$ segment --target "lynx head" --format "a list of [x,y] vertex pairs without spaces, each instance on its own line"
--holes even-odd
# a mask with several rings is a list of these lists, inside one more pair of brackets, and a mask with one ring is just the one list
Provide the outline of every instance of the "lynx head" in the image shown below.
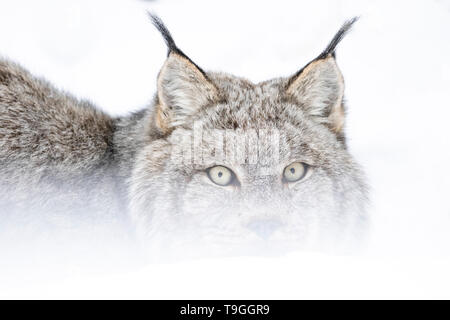
[[297,247],[316,247],[333,245],[357,238],[364,228],[366,194],[363,174],[347,150],[344,133],[345,111],[343,102],[344,80],[335,60],[335,48],[356,19],[346,22],[321,54],[292,76],[256,83],[227,74],[205,72],[180,50],[159,18],[152,16],[153,22],[165,38],[168,48],[168,57],[158,76],[155,102],[148,120],[148,130],[157,136],[138,155],[132,177],[130,191],[132,215],[142,236],[150,240],[145,244],[151,247],[176,248],[187,251],[193,248],[210,251],[218,249],[222,252],[277,251]]

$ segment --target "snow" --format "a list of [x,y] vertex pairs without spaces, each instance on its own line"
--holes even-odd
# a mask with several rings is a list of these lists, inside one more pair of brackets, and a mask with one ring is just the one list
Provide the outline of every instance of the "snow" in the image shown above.
[[179,47],[204,69],[225,71],[257,81],[294,73],[324,48],[343,21],[355,15],[362,17],[338,48],[337,60],[345,78],[348,113],[347,126],[350,149],[368,173],[372,191],[372,231],[368,249],[359,256],[341,256],[309,252],[299,252],[276,258],[248,257],[189,261],[169,264],[152,264],[125,270],[90,271],[68,268],[58,276],[37,279],[29,275],[19,283],[9,278],[0,289],[0,298],[240,298],[450,298],[450,203],[449,199],[450,181],[449,103],[450,64],[448,60],[450,23],[450,4],[446,1],[324,1],[167,1],[96,0],[62,1],[2,0],[0,4],[0,54],[19,62],[32,71],[80,97],[88,98],[101,108],[115,115],[125,114],[144,107],[154,95],[156,76],[165,59],[166,50],[160,36],[148,21],[146,9],[159,14],[170,29]]

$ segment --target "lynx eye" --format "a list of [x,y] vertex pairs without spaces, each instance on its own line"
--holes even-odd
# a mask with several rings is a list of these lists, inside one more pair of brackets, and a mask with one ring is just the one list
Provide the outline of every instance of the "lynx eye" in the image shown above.
[[223,166],[216,166],[209,168],[207,171],[208,176],[212,182],[213,182],[218,185],[222,186],[226,186],[232,183],[234,179],[234,173],[229,169]]
[[284,170],[283,177],[284,175],[284,180],[289,183],[295,182],[301,180],[306,174],[307,169],[307,165],[303,163],[299,162],[294,162],[285,168]]

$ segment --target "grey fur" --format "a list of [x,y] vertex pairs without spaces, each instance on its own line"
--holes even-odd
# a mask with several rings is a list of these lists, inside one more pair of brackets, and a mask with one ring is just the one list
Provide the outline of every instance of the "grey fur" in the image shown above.
[[[346,148],[344,131],[343,80],[332,53],[320,57],[291,77],[275,79],[256,84],[244,79],[221,73],[205,73],[180,51],[169,49],[169,55],[158,77],[157,93],[151,106],[125,117],[112,118],[88,102],[79,100],[54,88],[44,80],[36,78],[14,63],[4,60],[0,61],[0,170],[1,182],[0,205],[3,211],[0,217],[3,227],[17,223],[58,226],[63,216],[66,224],[114,221],[118,224],[132,223],[138,234],[153,251],[185,248],[192,244],[200,245],[205,251],[213,252],[220,243],[231,251],[245,251],[246,245],[262,244],[275,250],[288,247],[334,245],[346,239],[359,239],[366,227],[365,207],[367,194],[364,176]],[[275,155],[269,142],[275,136],[279,144],[275,161],[250,163],[248,153],[241,163],[226,157],[221,164],[206,157],[220,134],[244,134],[247,149],[257,144],[259,157]],[[214,165],[224,165],[233,170],[240,181],[240,187],[220,187],[209,181],[205,170]],[[282,184],[281,177],[284,167],[297,160],[306,163],[312,167],[307,179],[291,185]],[[269,244],[249,230],[249,226],[259,225],[261,221],[280,227]],[[195,147],[198,152],[187,157],[180,150],[191,152],[195,127],[201,128],[201,138]],[[224,154],[229,154],[230,140],[225,139]],[[158,19],[160,29],[167,30]],[[201,161],[194,161],[201,154]]]

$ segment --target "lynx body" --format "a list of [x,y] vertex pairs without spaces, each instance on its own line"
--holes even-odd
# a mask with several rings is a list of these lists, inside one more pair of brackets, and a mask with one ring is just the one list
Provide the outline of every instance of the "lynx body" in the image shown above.
[[231,252],[245,252],[249,250],[277,251],[297,247],[337,246],[350,240],[360,239],[367,226],[366,206],[367,198],[365,179],[359,167],[347,150],[344,131],[345,110],[343,102],[344,82],[335,60],[335,47],[355,20],[346,22],[323,53],[292,76],[255,84],[245,79],[222,73],[205,72],[178,48],[167,29],[157,17],[152,16],[153,22],[163,35],[168,46],[168,57],[158,76],[157,92],[151,105],[140,112],[117,118],[110,117],[88,102],[79,100],[54,88],[44,80],[35,78],[18,65],[4,60],[0,62],[0,220],[4,229],[11,225],[30,226],[52,226],[114,223],[130,225],[147,248],[160,252],[183,251],[196,247],[211,253],[220,249]]

